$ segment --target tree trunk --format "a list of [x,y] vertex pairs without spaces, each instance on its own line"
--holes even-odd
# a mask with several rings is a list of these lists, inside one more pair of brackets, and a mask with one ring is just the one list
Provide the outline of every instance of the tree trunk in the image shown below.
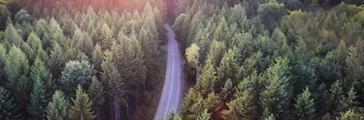
[[96,116],[97,120],[100,120],[100,116],[101,118],[100,113],[100,109],[99,111],[100,106],[98,105],[97,104],[95,110],[96,108]]
[[126,104],[127,110],[127,119],[129,119],[129,105],[127,100]]
[[136,99],[135,104],[135,111],[137,111],[137,107],[138,101],[137,97],[138,97],[137,87],[135,87],[135,101]]
[[119,105],[115,97],[114,99],[114,110],[115,108],[114,112],[115,116],[115,120],[119,120],[120,116],[119,115],[120,111],[119,113]]

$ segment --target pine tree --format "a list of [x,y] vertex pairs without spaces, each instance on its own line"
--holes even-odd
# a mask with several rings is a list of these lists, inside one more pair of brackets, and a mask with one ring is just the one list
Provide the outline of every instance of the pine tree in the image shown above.
[[100,67],[102,60],[103,54],[101,48],[99,44],[96,44],[93,50],[92,55],[92,56],[91,60],[93,64],[95,69],[97,72],[101,72],[101,65]]
[[16,113],[17,111],[16,112],[17,107],[15,103],[12,102],[14,102],[12,97],[8,95],[10,94],[8,92],[5,88],[1,87],[0,88],[0,109],[1,107],[0,112],[0,119],[5,120],[10,120],[19,119],[20,116]]
[[11,93],[15,95],[15,100],[18,104],[20,108],[20,111],[26,111],[26,105],[28,98],[29,98],[27,93],[30,92],[31,88],[31,82],[26,76],[28,75],[29,67],[28,61],[25,55],[20,49],[15,46],[13,46],[10,50],[7,57],[4,69],[5,69],[5,74],[6,72],[8,82],[7,87]]
[[358,106],[358,102],[356,101],[357,97],[356,93],[354,89],[355,88],[351,88],[347,93],[347,96],[341,96],[340,101],[340,111],[346,111],[350,109],[353,109],[357,104]]
[[6,63],[7,51],[4,47],[3,44],[0,43],[0,86],[2,86],[6,84],[6,80],[5,71],[4,67]]
[[201,70],[201,74],[198,76],[196,86],[197,90],[199,90],[200,91],[202,96],[205,96],[210,92],[214,91],[213,86],[214,88],[214,84],[216,81],[216,72],[214,67],[214,63],[213,65],[212,60],[207,60],[207,61]]
[[[157,76],[160,71],[159,67],[157,66],[160,66],[159,60],[160,62],[160,52],[158,49],[159,43],[159,39],[158,32],[154,23],[148,23],[151,24],[149,28],[145,23],[144,25],[141,29],[139,33],[138,38],[141,48],[144,53],[144,63],[146,67],[147,72],[146,75],[147,81],[146,79],[145,83],[148,89],[150,87],[148,86],[153,86],[153,84],[157,79],[158,81],[158,76]],[[149,19],[146,20],[150,21]]]
[[302,120],[313,120],[315,117],[315,110],[314,101],[311,97],[311,93],[307,90],[309,89],[307,87],[306,90],[304,90],[302,94],[298,95],[298,98],[296,100],[296,104],[294,105],[295,109],[295,113],[297,118],[295,119]]
[[96,117],[93,114],[92,108],[93,102],[90,100],[89,99],[88,95],[84,92],[80,84],[79,86],[78,84],[76,92],[76,97],[74,100],[72,97],[73,107],[72,105],[70,111],[69,115],[69,119],[74,120],[92,120]]
[[106,23],[103,23],[100,31],[100,35],[101,47],[103,50],[110,49],[113,42],[112,35],[111,31],[109,27]]
[[205,109],[203,113],[202,113],[198,116],[197,120],[210,120],[211,116],[211,114],[207,112],[209,110]]
[[50,56],[48,64],[48,69],[49,67],[52,74],[53,76],[54,74],[55,79],[57,79],[59,78],[64,67],[66,63],[65,53],[62,47],[56,42],[55,42],[53,46],[53,48],[50,53]]
[[[183,100],[181,107],[181,111],[182,119],[196,119],[198,114],[194,113],[194,111],[198,111],[200,109],[194,110],[197,108],[192,106],[197,106],[194,104],[197,104],[201,99],[202,101],[202,98],[199,92],[194,89],[196,88],[190,88],[187,93]],[[202,107],[202,105],[200,102],[200,107]]]
[[30,104],[29,104],[27,109],[29,114],[31,115],[33,120],[38,120],[45,119],[45,106],[47,102],[45,96],[46,91],[45,88],[44,83],[41,79],[37,79],[35,80],[34,81],[33,90],[30,96]]
[[105,94],[103,85],[98,81],[96,76],[93,76],[92,81],[92,82],[88,91],[88,93],[90,96],[91,100],[95,102],[94,107],[95,105],[94,109],[95,107],[96,115],[97,119],[101,119],[101,111],[103,103],[104,105],[105,99]]
[[336,120],[357,120],[362,119],[362,117],[352,109],[349,109],[351,110],[347,110],[346,112],[341,113],[339,117],[336,117]]
[[225,54],[223,57],[217,70],[217,78],[214,89],[215,91],[219,92],[222,88],[225,82],[230,79],[233,84],[237,84],[237,81],[236,76],[238,67],[236,57],[236,53],[231,49],[229,49]]
[[114,64],[114,57],[112,53],[108,51],[107,50],[104,54],[104,58],[101,64],[102,74],[101,72],[102,77],[102,81],[108,86],[108,91],[107,93],[112,97],[113,101],[113,103],[115,119],[119,119],[120,115],[119,116],[120,113],[119,104],[126,104],[127,110],[127,117],[129,117],[129,108],[127,99],[126,95],[127,91],[125,85],[124,87],[124,82],[119,72],[116,68]]
[[[44,64],[41,60],[41,59],[37,57],[34,62],[32,66],[30,68],[30,76],[29,76],[32,81],[35,82],[38,80],[40,80],[42,82],[43,86],[42,86],[44,90],[42,95],[46,95],[44,96],[47,100],[47,102],[51,101],[49,99],[52,97],[54,89],[56,88],[56,84],[54,82],[52,78],[52,76]],[[34,89],[33,87],[33,91],[34,93]]]
[[20,47],[21,43],[23,40],[21,36],[21,34],[20,36],[17,30],[16,30],[12,24],[8,24],[5,31],[5,41],[6,39],[5,43],[7,48],[9,48],[14,45],[18,47]]
[[261,95],[262,104],[263,108],[267,109],[264,114],[273,113],[277,119],[286,118],[285,113],[289,106],[290,94],[290,78],[288,62],[287,58],[282,58],[278,57],[273,65],[269,67],[265,73],[264,74],[264,78],[267,83],[266,90],[263,91]]
[[[147,69],[145,65],[144,53],[142,50],[140,42],[138,41],[136,35],[132,34],[129,39],[124,40],[123,39],[119,45],[116,45],[113,51],[115,59],[115,65],[118,71],[120,72],[121,78],[125,80],[125,84],[128,88],[127,94],[133,95],[135,99],[134,100],[138,103],[139,101],[140,91],[139,91],[141,87],[145,86],[145,81],[146,77]],[[135,108],[137,108],[139,104],[135,104]],[[134,91],[134,93],[131,92]]]
[[47,118],[49,120],[66,120],[68,115],[69,115],[69,103],[64,94],[62,91],[57,90],[52,97],[52,101],[48,103],[47,110],[46,108]]
[[342,111],[340,99],[342,99],[342,95],[343,97],[344,92],[341,86],[341,82],[338,80],[333,84],[332,84],[329,90],[329,101],[328,101],[330,106],[331,114],[338,114],[342,112],[345,112],[343,111]]
[[244,96],[242,96],[234,100],[227,104],[229,108],[229,110],[223,112],[223,115],[224,119],[229,120],[249,120],[253,119],[255,114],[256,106],[254,106],[254,102],[253,97],[248,91],[243,91],[245,92],[239,93]]
[[31,50],[39,50],[37,49],[42,48],[42,43],[40,39],[37,35],[32,32],[32,34],[31,32],[27,39],[27,43],[30,47],[31,48],[33,49]]

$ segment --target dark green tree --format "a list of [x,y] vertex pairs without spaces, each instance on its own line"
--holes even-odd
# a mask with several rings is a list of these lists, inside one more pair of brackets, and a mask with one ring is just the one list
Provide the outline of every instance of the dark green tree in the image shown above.
[[0,86],[2,86],[6,84],[6,76],[4,67],[6,63],[7,52],[6,48],[4,48],[3,44],[0,43]]
[[229,49],[225,54],[222,59],[218,68],[217,69],[217,77],[216,81],[214,85],[214,90],[218,92],[221,91],[222,88],[226,81],[230,79],[233,84],[237,84],[237,82],[236,75],[238,71],[238,67],[236,57],[236,53],[231,49]]
[[260,20],[265,27],[265,28],[271,32],[279,25],[282,18],[288,12],[284,9],[284,5],[279,3],[274,0],[270,1],[270,2],[260,5],[258,11],[258,16]]
[[313,120],[315,117],[315,110],[314,101],[311,97],[311,93],[307,90],[309,89],[307,87],[306,90],[304,90],[302,94],[298,95],[297,99],[296,100],[296,104],[294,104],[295,110],[296,119],[301,120]]
[[72,97],[73,106],[71,106],[69,114],[69,119],[74,120],[91,120],[95,118],[94,114],[92,109],[93,103],[89,98],[88,96],[83,90],[80,84],[79,86],[78,84],[76,92],[76,97],[74,100]]
[[268,115],[269,114],[274,114],[274,115],[276,119],[280,119],[287,118],[286,115],[287,115],[287,111],[290,105],[291,91],[290,87],[291,77],[289,71],[290,71],[290,67],[288,65],[288,59],[279,57],[275,60],[276,62],[267,69],[264,74],[263,77],[267,85],[265,89],[261,94],[261,99],[263,108],[265,108],[264,114]]
[[1,87],[0,88],[0,108],[1,106],[0,115],[0,119],[6,120],[10,120],[19,119],[20,117],[20,116],[17,112],[17,107],[15,103],[12,102],[14,102],[12,97],[10,96],[8,91],[5,88]]
[[69,105],[70,105],[66,97],[62,91],[56,90],[54,93],[53,97],[52,95],[52,101],[48,103],[47,109],[46,110],[47,116],[46,116],[48,120],[66,120],[69,118],[67,117],[69,114]]
[[105,93],[103,85],[98,81],[96,76],[93,76],[91,85],[90,86],[88,92],[89,95],[91,100],[95,102],[94,106],[96,114],[96,116],[98,120],[102,119],[101,116],[102,110],[101,112],[102,108],[103,103],[104,105],[105,99]]
[[88,88],[91,83],[92,77],[92,66],[86,61],[69,61],[62,72],[61,80],[59,81],[62,89],[68,94],[66,95],[74,96],[74,92],[72,92],[76,87],[79,83],[82,87],[87,88]]
[[30,104],[29,104],[27,109],[31,116],[33,120],[36,120],[45,119],[45,110],[47,101],[45,97],[46,97],[45,92],[46,94],[46,91],[44,83],[41,79],[36,79],[35,81],[34,79],[33,91],[31,92],[30,99]]
[[20,110],[25,112],[25,110],[28,98],[29,98],[27,93],[30,92],[32,83],[31,82],[27,77],[29,71],[29,67],[28,60],[25,55],[20,49],[15,46],[13,46],[10,50],[7,57],[4,69],[7,77],[8,82],[7,87],[11,93],[15,95],[15,100],[18,104],[20,106]]

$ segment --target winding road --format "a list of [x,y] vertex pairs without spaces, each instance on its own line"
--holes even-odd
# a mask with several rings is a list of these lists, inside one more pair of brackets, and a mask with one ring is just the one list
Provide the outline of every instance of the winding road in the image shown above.
[[182,75],[181,66],[181,57],[179,53],[179,47],[177,42],[175,39],[175,34],[172,28],[169,24],[164,24],[164,28],[166,29],[168,37],[168,41],[167,50],[168,51],[167,64],[163,91],[161,96],[157,111],[155,115],[154,120],[162,119],[164,120],[168,120],[168,113],[172,111],[172,110],[176,113],[180,112],[179,111],[179,104],[181,96],[181,91],[182,83],[181,79]]

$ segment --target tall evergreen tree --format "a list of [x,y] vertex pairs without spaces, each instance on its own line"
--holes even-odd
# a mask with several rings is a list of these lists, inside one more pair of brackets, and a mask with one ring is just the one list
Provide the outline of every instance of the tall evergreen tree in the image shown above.
[[296,119],[301,120],[313,120],[315,117],[315,110],[314,101],[311,97],[311,93],[307,90],[309,89],[307,87],[306,90],[304,90],[302,94],[298,95],[298,98],[296,100],[296,104],[294,105],[295,109]]
[[62,91],[57,90],[52,97],[52,101],[48,103],[47,110],[46,108],[47,118],[49,120],[64,120],[68,119],[69,111],[69,103],[66,97]]
[[29,99],[28,94],[30,92],[32,83],[31,82],[27,77],[29,69],[28,59],[27,59],[25,54],[18,48],[14,45],[10,50],[7,57],[5,67],[4,67],[8,82],[7,87],[12,94],[14,94],[16,103],[18,103],[19,107],[20,107],[20,111],[25,112],[26,112],[26,108],[27,100]]
[[[40,80],[42,82],[43,86],[38,85],[40,86],[38,87],[43,87],[44,91],[41,92],[45,92],[41,94],[46,96],[44,96],[47,100],[47,102],[49,102],[51,97],[52,97],[54,91],[56,87],[56,85],[53,80],[52,77],[51,73],[48,70],[44,64],[41,60],[40,58],[36,58],[33,64],[30,68],[30,78],[34,83],[35,84],[37,80]],[[33,88],[33,92],[35,92],[34,90],[34,86]],[[36,88],[39,89],[41,88]]]
[[4,48],[3,44],[0,43],[0,86],[1,86],[5,85],[7,81],[6,80],[5,71],[4,67],[6,62],[7,52],[6,48]]
[[103,50],[110,49],[112,45],[113,41],[112,39],[112,35],[111,31],[109,27],[106,23],[103,23],[100,31],[100,35],[101,47]]
[[6,89],[2,87],[0,87],[0,109],[1,107],[0,114],[0,119],[6,120],[10,120],[19,119],[20,117],[18,113],[17,115],[17,107],[15,103],[12,102],[14,102],[12,97],[11,97]]
[[236,53],[231,49],[229,49],[225,54],[223,57],[217,70],[217,79],[215,83],[215,88],[214,86],[215,91],[219,92],[222,88],[225,82],[229,79],[231,80],[233,84],[237,84],[237,81],[236,76],[238,67],[236,57]]
[[101,116],[102,110],[101,112],[102,108],[103,103],[104,105],[105,99],[105,93],[103,85],[98,81],[96,76],[93,76],[92,81],[92,82],[88,91],[88,93],[90,96],[91,100],[95,102],[94,107],[96,112],[96,116],[98,120],[102,119]]
[[285,116],[289,106],[289,104],[291,95],[290,90],[290,76],[289,71],[290,67],[288,65],[288,59],[286,58],[282,58],[278,57],[273,65],[270,66],[264,74],[264,78],[267,83],[266,89],[262,92],[261,96],[262,104],[263,108],[265,108],[265,114],[270,114],[270,113],[274,114],[275,118],[278,119],[285,119],[283,118],[289,119]]
[[80,84],[79,86],[78,84],[76,92],[76,97],[74,100],[72,97],[73,107],[72,105],[70,111],[69,115],[69,119],[74,120],[91,120],[95,118],[95,117],[93,114],[92,108],[93,102],[89,99],[88,95],[84,92]]
[[46,96],[45,95],[46,91],[43,80],[38,79],[34,81],[33,90],[31,93],[30,98],[30,104],[29,104],[27,109],[30,114],[31,115],[33,120],[36,120],[45,119],[45,112],[46,104],[47,102],[45,97],[48,97]]

